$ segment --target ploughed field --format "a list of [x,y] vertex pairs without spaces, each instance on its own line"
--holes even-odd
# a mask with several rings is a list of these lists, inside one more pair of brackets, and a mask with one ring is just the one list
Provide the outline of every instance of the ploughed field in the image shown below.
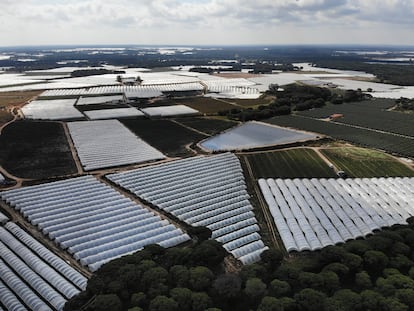
[[120,121],[134,133],[148,143],[165,154],[172,157],[177,156],[184,156],[193,155],[190,151],[186,149],[186,145],[188,145],[206,138],[204,135],[186,128],[169,120],[150,120],[129,119]]
[[4,128],[0,137],[0,164],[13,175],[24,178],[40,179],[49,177],[74,174],[77,171],[62,124],[54,122],[45,122],[19,121],[11,124]]

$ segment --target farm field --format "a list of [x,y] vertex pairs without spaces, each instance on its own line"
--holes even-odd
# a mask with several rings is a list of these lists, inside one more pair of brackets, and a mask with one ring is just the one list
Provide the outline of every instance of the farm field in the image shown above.
[[361,148],[345,147],[343,148],[322,149],[321,152],[340,170],[344,170],[349,177],[365,177],[369,178],[374,177],[414,177],[414,170],[412,170],[389,155],[377,151]]
[[314,109],[307,111],[299,112],[298,114],[303,116],[315,118],[326,118],[335,113],[343,114],[343,118],[338,118],[335,122],[359,126],[372,129],[393,133],[414,137],[414,120],[411,115],[394,111],[388,111],[387,109],[395,105],[395,101],[388,99],[376,99],[374,100],[370,100],[352,103],[345,103],[341,105],[328,105],[321,108]]
[[4,107],[12,105],[18,105],[24,103],[29,100],[38,95],[42,92],[40,91],[17,91],[15,92],[0,92],[0,107]]
[[190,107],[199,111],[204,114],[216,114],[220,111],[228,110],[238,108],[237,105],[233,105],[224,101],[218,100],[212,98],[204,97],[195,97],[197,98],[192,98],[176,100],[175,101],[176,104],[182,104]]
[[350,142],[358,145],[382,150],[410,157],[414,156],[414,139],[407,138],[401,136],[364,129],[342,124],[329,122],[311,118],[295,115],[290,115],[288,116],[280,116],[269,119],[266,122],[277,125],[315,132],[327,135],[333,138]]
[[285,150],[268,152],[245,154],[240,154],[239,157],[249,163],[254,175],[255,179],[275,177],[280,178],[328,178],[336,176],[332,169],[324,162],[314,150],[305,148],[297,148]]
[[150,120],[129,119],[120,121],[138,136],[151,145],[165,154],[171,157],[180,156],[188,156],[192,154],[185,146],[206,138],[206,136],[181,126],[180,125],[169,120]]
[[274,99],[272,98],[260,98],[256,99],[232,99],[226,100],[245,108],[252,107],[260,105],[265,105],[270,104],[270,102]]
[[5,110],[1,110],[0,108],[0,126],[1,126],[6,123],[12,120],[13,120],[13,116],[7,111]]
[[192,128],[196,130],[210,135],[214,135],[237,125],[239,123],[232,121],[225,120],[197,117],[192,118],[178,118],[174,120],[179,123]]
[[73,174],[77,171],[63,127],[61,124],[54,122],[45,122],[19,121],[5,127],[0,138],[0,165],[12,174],[19,177],[24,178],[41,179],[56,176]]

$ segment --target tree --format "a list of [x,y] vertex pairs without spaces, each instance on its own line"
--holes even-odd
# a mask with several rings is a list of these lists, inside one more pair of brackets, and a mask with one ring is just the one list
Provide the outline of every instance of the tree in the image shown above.
[[279,250],[272,248],[261,253],[261,257],[262,261],[266,266],[268,270],[273,271],[280,266],[281,263],[283,259],[283,255],[280,250]]
[[178,306],[177,302],[170,298],[161,295],[156,297],[150,302],[149,309],[151,311],[173,311],[178,310]]
[[384,302],[384,298],[382,295],[375,291],[371,290],[365,290],[360,293],[361,301],[361,306],[363,310],[381,310],[382,306]]
[[309,272],[302,272],[299,276],[299,281],[302,288],[312,288],[318,290],[322,290],[324,287],[323,281],[322,277],[318,274],[313,273]]
[[364,271],[357,273],[355,276],[355,285],[356,285],[358,289],[362,290],[364,289],[368,289],[372,288],[372,284],[373,286],[371,279],[369,275],[366,271]]
[[366,252],[363,256],[365,269],[369,271],[371,271],[377,274],[379,274],[385,269],[388,264],[388,258],[384,253],[380,251],[371,250]]
[[336,292],[335,293],[332,298],[333,299],[337,301],[344,311],[352,311],[360,309],[362,302],[360,295],[356,293],[349,289],[343,289]]
[[350,269],[345,265],[344,264],[335,262],[335,263],[328,264],[328,265],[324,267],[322,271],[325,272],[327,272],[331,271],[338,275],[341,279],[343,279],[347,277],[350,271]]
[[263,281],[258,278],[251,278],[247,280],[246,285],[244,291],[247,296],[254,300],[261,298],[265,293],[266,291],[266,285]]
[[283,311],[284,309],[282,303],[277,298],[267,296],[263,298],[257,310],[258,311]]
[[192,303],[192,311],[203,311],[210,307],[211,307],[212,303],[211,298],[204,292],[197,292],[192,294],[192,299],[191,297]]
[[298,304],[301,309],[301,310],[318,311],[323,310],[326,297],[326,295],[325,294],[315,290],[307,288],[302,290],[296,294],[295,293],[294,298]]
[[131,306],[141,306],[144,301],[145,301],[146,297],[145,293],[141,292],[137,293],[135,293],[131,296],[130,300],[131,304]]
[[213,287],[219,296],[226,300],[232,299],[238,297],[241,291],[241,286],[242,282],[239,276],[235,274],[224,274],[220,276],[213,282]]
[[178,303],[178,307],[180,311],[191,311],[192,309],[192,291],[187,288],[175,288],[170,291],[170,296]]
[[411,310],[413,310],[414,308],[414,290],[409,288],[407,289],[398,289],[395,293],[395,297],[401,302],[410,307],[408,308]]
[[359,256],[355,254],[349,253],[345,253],[341,261],[343,264],[347,266],[350,270],[351,271],[356,271],[360,269],[363,262],[363,259]]
[[393,298],[389,297],[384,300],[384,305],[385,305],[387,309],[385,310],[390,311],[407,311],[409,310],[408,306],[404,304]]
[[291,288],[288,282],[277,279],[275,279],[270,283],[269,288],[269,290],[271,295],[278,298],[281,297],[285,296],[289,294],[291,290]]
[[190,275],[189,284],[192,289],[198,291],[207,290],[210,286],[214,277],[214,275],[211,270],[206,267],[200,266],[196,266],[198,267],[191,268],[190,271]]
[[168,271],[162,267],[158,266],[150,269],[144,273],[141,281],[144,285],[146,289],[152,288],[156,288],[162,284],[166,284],[168,279]]
[[199,242],[205,241],[211,238],[212,232],[209,228],[202,226],[198,226],[196,227],[190,226],[187,231],[191,236],[195,236]]
[[170,278],[174,284],[178,287],[187,287],[189,283],[190,275],[190,273],[187,267],[182,265],[175,265],[170,268],[169,272]]
[[208,267],[215,267],[219,265],[223,260],[226,255],[226,252],[220,243],[214,240],[208,240],[202,242],[194,248],[191,254],[191,260],[194,264],[201,265]]
[[340,281],[338,276],[335,272],[331,271],[320,272],[319,274],[322,280],[323,284],[323,289],[326,293],[330,294],[334,292],[340,288]]
[[121,301],[117,295],[113,294],[108,294],[104,295],[97,295],[94,300],[92,304],[94,310],[99,311],[119,311],[122,309],[122,305]]

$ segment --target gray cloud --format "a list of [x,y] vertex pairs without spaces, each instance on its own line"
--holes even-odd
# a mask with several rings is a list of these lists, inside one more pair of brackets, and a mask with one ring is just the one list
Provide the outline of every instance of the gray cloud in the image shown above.
[[[22,44],[97,43],[138,43],[161,44],[202,43],[216,44],[259,43],[312,43],[311,37],[314,43],[380,43],[371,40],[380,40],[384,43],[405,44],[414,44],[414,37],[407,38],[409,28],[414,26],[414,0],[230,0],[140,0],[136,1],[128,0],[74,0],[69,2],[61,0],[22,0],[18,2],[7,0],[0,0],[1,26],[9,32],[0,36],[0,45]],[[359,36],[351,36],[352,30],[359,28]],[[392,38],[388,37],[391,30],[395,33]],[[96,42],[104,37],[107,42]],[[382,29],[388,29],[383,34],[379,33]],[[107,35],[102,35],[103,30]],[[340,27],[341,33],[337,33]]]

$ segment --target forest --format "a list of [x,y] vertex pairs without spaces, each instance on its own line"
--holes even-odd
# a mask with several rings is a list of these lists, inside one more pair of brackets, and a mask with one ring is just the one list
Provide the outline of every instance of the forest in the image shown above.
[[136,311],[145,310],[155,311],[242,310],[277,311],[303,310],[316,311],[361,311],[365,310],[386,311],[403,311],[414,310],[414,226],[412,222],[408,225],[399,225],[387,230],[377,232],[365,239],[357,239],[338,246],[329,246],[317,252],[291,254],[287,257],[283,257],[282,252],[273,248],[263,253],[261,262],[243,267],[236,271],[229,271],[226,261],[226,253],[219,243],[213,240],[206,240],[206,236],[189,246],[166,249],[156,245],[147,246],[140,252],[112,261],[101,268],[90,280],[86,291],[81,293],[66,304],[65,310]]

